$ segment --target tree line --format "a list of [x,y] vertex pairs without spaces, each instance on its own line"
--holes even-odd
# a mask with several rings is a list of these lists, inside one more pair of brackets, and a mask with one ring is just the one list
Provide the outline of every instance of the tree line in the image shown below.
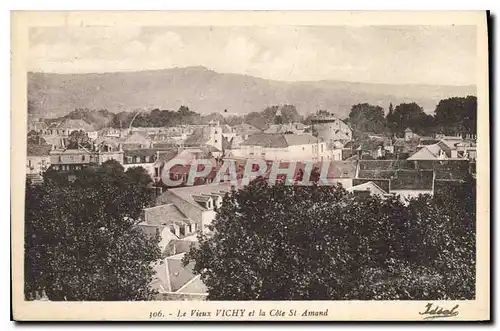
[[348,120],[355,133],[370,132],[379,134],[402,135],[405,129],[409,128],[414,132],[420,135],[431,135],[437,133],[443,133],[447,135],[462,134],[476,134],[477,112],[477,99],[474,95],[465,97],[454,97],[441,100],[435,108],[434,115],[426,114],[421,106],[415,103],[403,103],[393,107],[392,102],[389,106],[387,115],[382,107],[363,103],[352,106]]
[[97,129],[101,129],[106,127],[117,128],[128,128],[132,122],[132,127],[169,127],[183,125],[204,125],[208,124],[212,121],[218,121],[222,124],[233,126],[245,123],[250,124],[260,129],[265,129],[271,124],[275,123],[275,116],[279,108],[281,113],[279,123],[301,122],[303,119],[294,105],[285,104],[280,106],[276,105],[267,107],[263,110],[259,112],[252,112],[245,115],[226,115],[226,109],[220,112],[203,115],[190,109],[186,106],[181,106],[177,111],[173,110],[165,110],[155,109],[148,111],[125,111],[117,113],[112,113],[105,109],[99,110],[77,109],[62,117],[48,120],[48,122],[60,122],[69,119],[81,119],[92,125]]
[[[437,133],[443,133],[449,135],[466,133],[475,134],[477,118],[477,99],[474,95],[464,97],[454,97],[441,100],[437,105],[433,115],[425,113],[422,107],[415,103],[404,103],[394,106],[390,104],[387,112],[380,106],[363,103],[357,104],[352,106],[348,117],[344,120],[348,122],[356,133],[364,133],[368,132],[391,135],[402,135],[405,129],[409,128],[414,132],[420,135],[431,135]],[[286,104],[269,106],[259,112],[252,112],[245,115],[225,115],[226,110],[206,115],[202,115],[182,105],[177,111],[154,109],[150,111],[140,111],[112,113],[107,110],[98,110],[78,109],[63,117],[49,121],[62,121],[66,119],[81,119],[93,125],[98,129],[105,127],[122,128],[128,128],[132,122],[133,127],[167,127],[183,125],[205,125],[213,121],[232,126],[247,123],[263,130],[267,128],[272,124],[280,124],[296,122],[310,124],[312,117],[323,114],[328,114],[328,110],[320,110],[316,113],[303,116],[299,113],[294,105]],[[281,116],[276,116],[279,109]]]

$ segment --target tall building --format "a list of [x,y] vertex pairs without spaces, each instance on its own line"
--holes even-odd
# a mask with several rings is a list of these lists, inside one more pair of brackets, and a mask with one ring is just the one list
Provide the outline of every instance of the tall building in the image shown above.
[[317,115],[311,119],[312,129],[313,134],[319,138],[328,143],[332,143],[339,140],[352,140],[352,130],[347,124],[337,117],[329,114],[330,115]]

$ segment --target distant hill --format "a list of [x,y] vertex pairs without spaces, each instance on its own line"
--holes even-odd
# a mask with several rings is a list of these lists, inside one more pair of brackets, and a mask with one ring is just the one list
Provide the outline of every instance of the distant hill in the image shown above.
[[155,108],[176,110],[182,105],[186,105],[192,110],[202,114],[225,111],[234,114],[244,114],[254,111],[260,111],[268,106],[282,104],[293,104],[301,114],[307,114],[324,108],[342,117],[348,116],[352,104],[367,102],[387,108],[390,102],[396,105],[403,102],[416,102],[424,108],[426,112],[432,113],[439,100],[454,96],[476,95],[475,86],[392,85],[344,82],[340,81],[288,82],[268,80],[245,75],[218,73],[203,67],[189,67],[160,70],[91,74],[64,74],[28,73],[28,96],[30,103],[30,115],[41,117],[56,117],[63,116],[78,108],[106,109],[114,113],[144,108],[149,109]]

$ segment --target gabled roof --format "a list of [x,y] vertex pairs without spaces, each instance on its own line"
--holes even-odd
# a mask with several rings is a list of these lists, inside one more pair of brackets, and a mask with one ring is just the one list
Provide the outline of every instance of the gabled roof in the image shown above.
[[166,225],[176,220],[180,220],[188,218],[180,211],[175,204],[171,203],[148,208],[144,208],[144,220],[147,224],[154,225]]
[[197,293],[204,294],[208,292],[208,290],[204,283],[202,282],[201,277],[202,276],[198,275],[191,279],[191,280],[178,290],[179,293]]
[[308,134],[285,134],[284,136],[288,146],[298,145],[313,144],[318,143],[318,138]]
[[[203,194],[212,194],[216,192],[222,192],[226,193],[231,192],[231,188],[232,184],[229,182],[220,182],[222,183],[190,186],[178,187],[168,189],[167,191],[157,198],[157,204],[165,204],[174,202],[172,200],[179,201],[175,198],[179,198],[185,202],[189,203],[189,205],[195,207],[200,210],[206,210],[195,200],[195,196],[202,196],[204,201],[207,201],[210,197],[203,196]],[[173,200],[171,197],[173,194],[175,197]],[[237,190],[238,186],[235,187]]]
[[371,181],[365,183],[347,188],[346,190],[350,192],[359,191],[368,191],[373,195],[385,196],[388,193],[378,186],[378,185]]
[[443,145],[443,144],[448,148],[451,150],[452,150],[456,149],[457,144],[462,143],[463,141],[463,139],[459,138],[455,139],[441,139],[438,143],[438,144]]
[[233,132],[232,128],[228,125],[226,124],[225,124],[221,125],[222,134],[223,133],[229,133]]
[[210,138],[210,131],[209,127],[198,127],[200,128],[196,128],[190,136],[188,136],[184,142],[184,144],[188,146],[191,145],[202,145],[206,143]]
[[154,266],[156,273],[154,282],[156,286],[168,292],[175,292],[180,289],[196,276],[193,274],[194,262],[189,263],[187,266],[183,266],[182,259],[185,254],[183,253],[172,256],[166,258]]
[[407,160],[434,160],[439,158],[439,154],[442,150],[440,146],[437,144],[433,144],[435,145],[430,145],[424,146],[419,150],[408,158]]

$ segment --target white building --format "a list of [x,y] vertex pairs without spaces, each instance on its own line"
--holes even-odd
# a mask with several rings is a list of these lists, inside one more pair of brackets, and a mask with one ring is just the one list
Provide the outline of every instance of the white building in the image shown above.
[[329,143],[340,140],[352,140],[352,130],[347,124],[337,117],[333,115],[319,115],[311,119],[312,129],[313,133],[318,137]]
[[245,158],[261,158],[270,161],[301,161],[308,160],[319,161],[328,160],[332,152],[328,150],[326,143],[315,137],[307,134],[273,134],[259,133],[251,136],[241,144],[240,149],[232,150],[234,157]]
[[[173,205],[178,212],[175,217],[170,213],[162,213],[158,217],[163,219],[156,221],[165,224],[171,224],[177,222],[182,222],[188,224],[195,224],[196,229],[202,229],[206,231],[206,226],[211,224],[216,214],[214,208],[221,206],[223,198],[225,194],[231,192],[231,182],[224,182],[216,184],[201,185],[170,188],[156,199],[156,206],[169,205]],[[153,212],[153,208],[144,209],[146,214]]]

